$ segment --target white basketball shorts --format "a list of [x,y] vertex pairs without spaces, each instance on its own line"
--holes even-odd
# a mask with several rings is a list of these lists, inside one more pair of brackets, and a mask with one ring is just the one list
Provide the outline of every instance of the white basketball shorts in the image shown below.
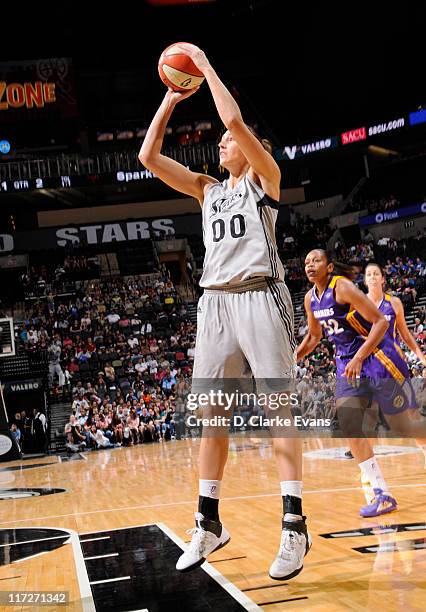
[[238,379],[252,376],[256,379],[285,379],[294,378],[296,362],[295,355],[296,343],[294,335],[294,312],[289,291],[285,283],[267,279],[263,288],[233,293],[229,291],[215,290],[205,290],[198,303],[197,322],[197,332],[193,373],[193,390],[201,380],[214,380],[228,378]]

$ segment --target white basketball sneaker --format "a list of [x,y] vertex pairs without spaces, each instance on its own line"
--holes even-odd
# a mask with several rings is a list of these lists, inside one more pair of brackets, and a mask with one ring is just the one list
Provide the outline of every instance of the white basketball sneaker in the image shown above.
[[231,539],[229,534],[219,521],[215,521],[204,518],[203,513],[195,512],[196,527],[186,532],[192,535],[192,539],[187,549],[179,558],[176,565],[176,569],[182,572],[189,571],[198,567],[205,561],[208,555],[226,545]]
[[279,580],[286,580],[294,577],[300,573],[303,568],[303,561],[305,556],[310,550],[312,543],[311,537],[307,530],[305,521],[307,517],[303,517],[300,521],[290,522],[282,521],[282,531],[280,547],[278,554],[271,566],[269,571],[269,575],[272,579]]

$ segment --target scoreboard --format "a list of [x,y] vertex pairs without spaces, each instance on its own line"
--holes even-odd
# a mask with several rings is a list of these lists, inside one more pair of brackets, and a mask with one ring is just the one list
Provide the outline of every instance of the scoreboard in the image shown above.
[[102,185],[118,185],[128,183],[135,183],[148,180],[156,179],[156,175],[148,170],[121,171],[110,173],[79,175],[66,175],[51,177],[44,177],[9,180],[0,180],[0,193],[10,193],[36,191],[43,189],[60,189],[75,188]]

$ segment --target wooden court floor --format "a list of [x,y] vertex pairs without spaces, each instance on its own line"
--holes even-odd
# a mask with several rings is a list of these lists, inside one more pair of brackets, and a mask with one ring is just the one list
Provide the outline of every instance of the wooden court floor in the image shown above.
[[[249,599],[265,611],[312,610],[318,612],[349,610],[426,610],[426,474],[423,457],[412,440],[381,440],[376,443],[383,472],[399,505],[398,511],[379,519],[361,519],[357,511],[364,501],[355,461],[341,458],[345,440],[312,439],[304,441],[304,510],[313,539],[313,546],[298,577],[283,584],[268,578],[268,568],[278,549],[280,534],[281,501],[272,448],[268,439],[252,438],[247,435],[232,439],[222,492],[221,518],[232,536],[231,544],[209,557],[211,567],[244,594],[245,608],[250,610]],[[54,456],[0,465],[0,489],[65,490],[45,495],[0,500],[0,534],[10,534],[12,529],[18,530],[22,542],[37,541],[17,548],[4,543],[0,549],[0,591],[69,591],[70,603],[66,606],[43,607],[39,609],[94,610],[91,588],[84,566],[91,544],[79,544],[79,539],[96,541],[91,558],[108,557],[120,568],[120,556],[103,546],[110,535],[96,537],[96,532],[126,534],[129,527],[160,524],[179,542],[191,538],[184,531],[192,527],[197,495],[197,458],[199,441],[194,439],[91,452],[67,461]],[[48,551],[30,547],[64,541],[61,530],[71,534],[64,545],[55,544]],[[6,610],[35,610],[33,606],[17,605],[0,608]],[[122,574],[131,575],[133,569],[126,563]],[[181,574],[173,577],[177,586]]]

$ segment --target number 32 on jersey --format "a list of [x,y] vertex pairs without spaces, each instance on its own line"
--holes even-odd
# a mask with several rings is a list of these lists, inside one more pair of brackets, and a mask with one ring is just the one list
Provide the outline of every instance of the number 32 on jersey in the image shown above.
[[320,322],[328,336],[333,336],[338,335],[344,332],[344,328],[343,327],[339,327],[339,324],[337,320],[333,319],[329,319],[327,320],[321,320]]

